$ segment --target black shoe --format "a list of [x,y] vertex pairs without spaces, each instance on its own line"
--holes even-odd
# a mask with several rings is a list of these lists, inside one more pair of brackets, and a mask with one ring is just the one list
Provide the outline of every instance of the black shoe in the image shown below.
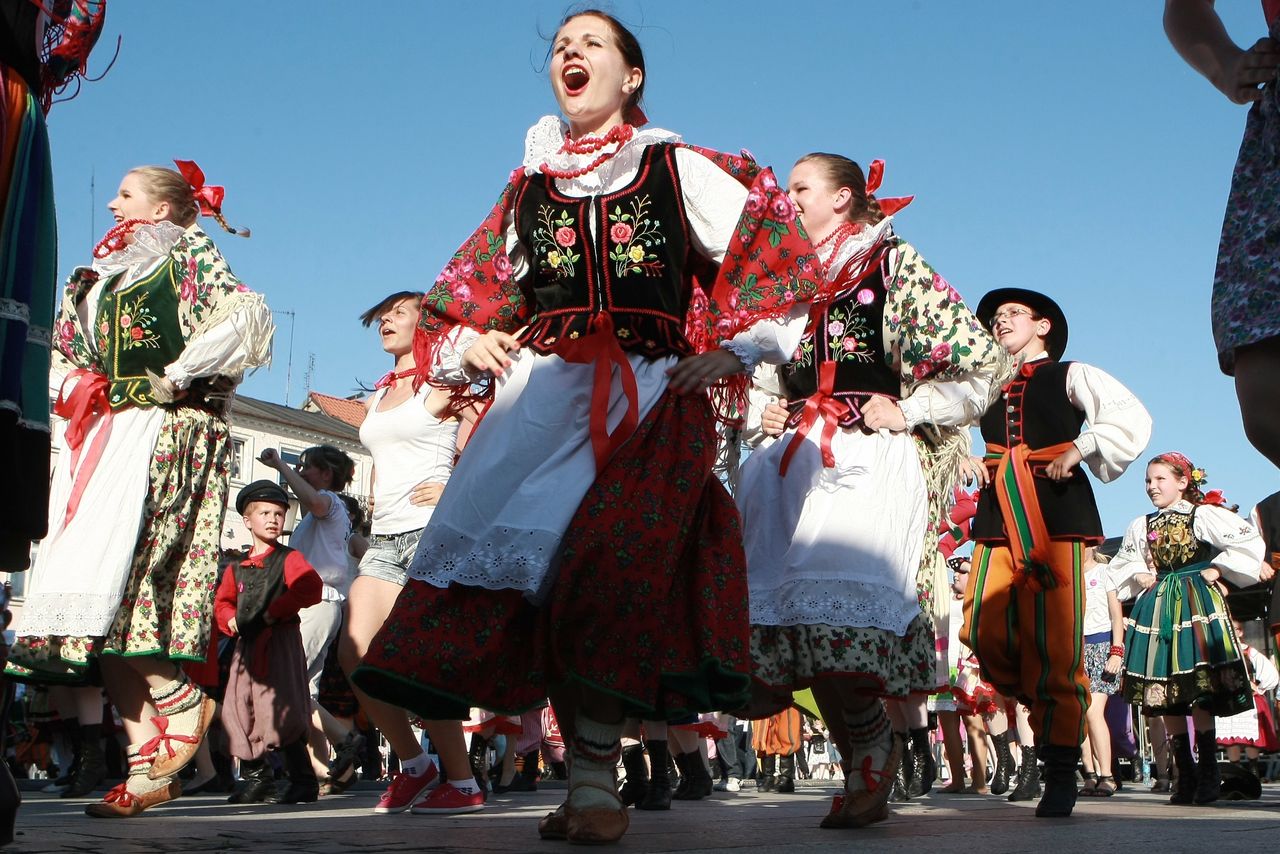
[[277,802],[282,804],[313,803],[317,801],[319,796],[319,784],[305,738],[294,742],[283,749],[286,767],[289,778],[289,786],[279,796]]
[[666,740],[646,740],[645,744],[650,758],[650,775],[645,793],[636,805],[637,809],[649,811],[670,810],[673,793],[670,780],[670,767],[668,763],[668,745]]
[[779,772],[776,785],[773,790],[778,793],[795,793],[795,787],[794,776],[795,778],[796,754],[779,757],[778,764]]
[[1216,731],[1196,731],[1197,764],[1193,802],[1197,805],[1205,805],[1219,800],[1221,796],[1221,774],[1217,761]]
[[365,737],[353,728],[347,735],[341,744],[336,747],[334,757],[329,766],[328,775],[330,779],[337,780],[345,777],[347,769],[353,767],[360,756],[366,742]]
[[1047,745],[1040,750],[1039,755],[1044,761],[1044,793],[1036,808],[1036,817],[1069,817],[1075,805],[1078,793],[1076,785],[1076,770],[1081,752],[1078,747]]
[[713,783],[699,752],[682,753],[676,757],[676,762],[682,776],[680,784],[673,796],[674,800],[698,800],[711,796]]
[[643,799],[648,788],[649,780],[648,768],[646,763],[643,744],[625,746],[622,751],[622,760],[626,775],[625,780],[618,792],[624,806],[632,806],[639,803]]
[[908,781],[907,790],[908,797],[919,797],[930,792],[936,779],[937,773],[936,761],[930,743],[930,729],[926,727],[911,730],[910,735],[909,749],[904,752],[904,760],[907,755],[911,755],[914,772]]
[[760,780],[756,789],[760,792],[775,792],[777,785],[777,756],[772,754],[765,754],[760,757],[759,766]]
[[61,794],[61,798],[78,798],[91,794],[107,776],[106,756],[103,747],[102,724],[80,725],[80,753],[77,758],[78,766],[74,775],[68,786]]
[[1190,738],[1187,733],[1170,736],[1169,743],[1177,775],[1177,779],[1168,802],[1175,805],[1193,804],[1197,790],[1197,768],[1190,744]]
[[995,746],[996,758],[993,777],[990,784],[990,792],[995,795],[1002,795],[1008,792],[1011,780],[1015,767],[1008,739],[1008,732],[997,735],[992,735],[992,740]]
[[472,733],[469,755],[470,768],[476,782],[487,801],[489,792],[489,781],[487,771],[488,740],[476,733]]
[[[893,802],[906,802],[912,797],[910,793],[912,788],[916,770],[914,762],[915,758],[910,750],[904,750],[894,780],[889,799]],[[894,732],[895,737],[900,738],[906,745],[908,737],[907,733]]]
[[1021,801],[1032,800],[1040,796],[1041,790],[1037,760],[1037,752],[1035,746],[1023,746],[1021,750],[1021,759],[1022,763],[1019,767],[1014,787],[1008,796],[1008,801]]
[[251,804],[264,802],[267,797],[274,794],[275,786],[273,775],[265,759],[241,760],[240,765],[240,770],[242,781],[241,787],[227,799],[229,804]]

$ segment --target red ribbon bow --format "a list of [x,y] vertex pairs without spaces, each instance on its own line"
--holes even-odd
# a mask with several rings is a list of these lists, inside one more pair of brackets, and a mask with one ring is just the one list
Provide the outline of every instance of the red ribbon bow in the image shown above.
[[[626,357],[617,340],[611,315],[603,312],[592,317],[587,334],[563,344],[558,353],[564,361],[572,363],[593,363],[594,375],[590,416],[590,434],[597,472],[601,472],[615,450],[631,437],[638,425],[639,402],[636,378]],[[618,365],[623,392],[626,398],[626,409],[622,420],[611,434],[608,430],[607,421],[612,383],[612,366]]]
[[834,361],[825,361],[819,367],[819,390],[805,401],[798,426],[781,459],[779,469],[780,476],[785,476],[792,458],[813,426],[819,414],[825,416],[821,439],[821,453],[824,467],[833,468],[835,463],[831,442],[840,420],[848,411],[848,406],[833,396],[836,365]]
[[216,211],[220,213],[225,193],[225,187],[205,184],[205,175],[198,165],[194,161],[174,160],[179,172],[192,188],[193,196],[200,206],[201,216],[212,216]]
[[187,744],[197,744],[199,739],[190,735],[171,735],[167,733],[169,718],[165,716],[155,716],[150,719],[159,731],[159,734],[142,745],[139,752],[143,755],[152,755],[157,753],[162,745],[168,753],[168,758],[174,757],[177,751],[173,748],[171,742],[175,741]]
[[129,808],[133,806],[138,800],[132,793],[127,790],[127,783],[121,783],[116,786],[107,792],[103,799],[104,803],[113,804],[117,804],[122,807]]
[[872,757],[868,754],[864,759],[859,770],[860,774],[868,792],[874,793],[890,775],[886,774],[885,769],[877,769],[872,767]]
[[1218,506],[1222,506],[1226,504],[1226,500],[1222,490],[1211,490],[1204,495],[1203,503]]
[[[65,378],[53,407],[53,412],[68,421],[66,436],[68,445],[72,452],[71,469],[74,474],[72,490],[67,504],[64,525],[69,524],[75,515],[84,492],[103,453],[111,430],[113,414],[108,401],[109,380],[103,375],[81,368],[73,371]],[[101,417],[104,423],[93,439],[83,465],[80,464],[84,442],[93,425]],[[70,397],[64,396],[66,382],[77,381]]]
[[[891,216],[907,206],[914,200],[914,195],[903,197],[897,197],[877,198],[876,200],[884,216]],[[868,195],[874,194],[880,187],[883,179],[884,163],[883,159],[875,159],[870,165],[866,182],[866,191]]]

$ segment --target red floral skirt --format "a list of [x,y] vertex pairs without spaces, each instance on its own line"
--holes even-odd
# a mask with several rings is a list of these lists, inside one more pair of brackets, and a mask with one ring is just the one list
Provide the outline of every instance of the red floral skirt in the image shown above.
[[517,714],[544,703],[549,689],[575,681],[622,698],[629,715],[662,720],[689,713],[741,707],[748,696],[751,668],[745,564],[738,513],[724,486],[712,475],[716,430],[707,399],[666,394],[591,485],[565,534],[556,579],[546,602],[536,607],[518,590],[492,590],[455,583],[444,589],[411,578],[352,678],[359,689],[429,719],[467,719],[472,705],[502,714]]

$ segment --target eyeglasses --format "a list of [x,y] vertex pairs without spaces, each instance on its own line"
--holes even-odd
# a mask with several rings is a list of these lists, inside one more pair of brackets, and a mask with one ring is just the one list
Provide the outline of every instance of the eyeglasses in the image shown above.
[[988,327],[992,330],[1000,321],[1009,320],[1019,316],[1027,316],[1035,320],[1041,319],[1039,315],[1027,309],[1021,308],[1012,308],[1000,311],[993,315],[989,322]]

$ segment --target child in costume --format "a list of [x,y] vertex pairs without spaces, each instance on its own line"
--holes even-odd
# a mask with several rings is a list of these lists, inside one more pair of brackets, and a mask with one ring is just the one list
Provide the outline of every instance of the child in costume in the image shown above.
[[[1264,543],[1254,527],[1223,506],[1220,493],[1203,494],[1204,473],[1178,452],[1167,452],[1152,459],[1147,466],[1146,490],[1157,511],[1134,519],[1111,566],[1124,598],[1138,594],[1125,626],[1123,697],[1142,708],[1144,714],[1163,716],[1179,777],[1170,804],[1205,804],[1218,800],[1221,780],[1216,760],[1214,715],[1234,715],[1254,706],[1249,670],[1241,643],[1231,624],[1219,578],[1245,587],[1258,581]],[[1193,754],[1185,718],[1194,718],[1197,759]]]
[[[635,37],[610,16],[592,10],[569,16],[555,35],[549,66],[551,85],[565,119],[543,118],[527,134],[525,159],[489,218],[455,256],[425,298],[415,350],[420,378],[453,382],[456,403],[473,396],[472,383],[482,379],[491,402],[421,538],[405,587],[352,680],[374,698],[405,704],[426,718],[465,718],[471,705],[513,715],[551,698],[571,747],[568,803],[540,823],[541,836],[587,843],[616,842],[629,824],[615,785],[624,716],[663,720],[742,705],[748,690],[746,587],[738,520],[730,497],[712,473],[718,434],[709,389],[723,418],[744,411],[747,370],[766,358],[782,362],[797,346],[803,310],[792,310],[817,290],[812,248],[774,177],[750,161],[691,148],[667,131],[647,127],[638,106],[645,80],[643,53]],[[464,377],[428,377],[437,349],[463,349]]]
[[221,214],[223,187],[208,186],[197,164],[177,160],[178,171],[149,165],[127,172],[108,207],[117,223],[95,249],[93,267],[75,269],[65,291],[54,332],[55,346],[70,368],[54,408],[68,422],[52,484],[48,535],[40,547],[7,672],[62,681],[80,680],[95,659],[130,742],[128,780],[87,811],[102,818],[133,815],[180,792],[174,775],[193,758],[214,710],[214,702],[181,673],[181,661],[206,659],[232,447],[226,414],[231,394],[247,370],[268,363],[274,328],[265,302],[234,277],[213,241],[197,224],[198,215],[210,215],[232,234]]
[[[883,164],[876,160],[868,178],[858,164],[840,155],[819,153],[800,158],[790,174],[789,189],[806,227],[815,235],[825,281],[793,360],[780,370],[787,401],[764,408],[764,431],[782,438],[753,452],[741,470],[737,499],[742,514],[751,599],[752,646],[757,688],[750,711],[758,718],[790,705],[793,691],[811,687],[841,755],[851,763],[843,797],[822,823],[822,827],[860,827],[883,819],[900,761],[921,767],[917,792],[932,784],[934,772],[925,698],[949,680],[936,661],[935,611],[949,609],[944,559],[937,546],[968,444],[966,427],[982,413],[1008,372],[1009,359],[971,313],[958,293],[894,232],[891,215],[910,200],[875,199]],[[882,698],[900,698],[911,738],[910,750],[893,734]]]
[[1139,401],[1120,383],[1092,365],[1061,361],[1068,339],[1067,321],[1060,307],[1046,295],[1020,288],[1003,288],[985,294],[976,311],[1004,348],[1021,362],[1018,371],[980,421],[986,448],[985,466],[976,469],[984,483],[971,533],[976,544],[965,605],[964,641],[978,657],[984,677],[1001,693],[1028,705],[1035,745],[1022,744],[1023,769],[1034,770],[1037,756],[1044,760],[1046,785],[1035,814],[1044,817],[1071,815],[1077,795],[1075,771],[1079,759],[1089,692],[1083,669],[1083,588],[1080,576],[1085,547],[1103,541],[1101,522],[1082,461],[1105,483],[1117,478],[1141,452],[1150,437],[1151,419]]
[[[221,713],[230,753],[239,760],[244,787],[229,798],[229,803],[289,803],[314,802],[318,796],[318,783],[307,748],[310,708],[306,660],[300,629],[299,611],[320,602],[325,583],[301,552],[278,543],[289,507],[289,497],[275,481],[259,480],[241,489],[235,504],[253,540],[249,555],[236,566],[227,567],[215,596],[215,614],[221,632],[236,639]],[[277,794],[266,752],[282,748],[291,784],[285,792]]]

